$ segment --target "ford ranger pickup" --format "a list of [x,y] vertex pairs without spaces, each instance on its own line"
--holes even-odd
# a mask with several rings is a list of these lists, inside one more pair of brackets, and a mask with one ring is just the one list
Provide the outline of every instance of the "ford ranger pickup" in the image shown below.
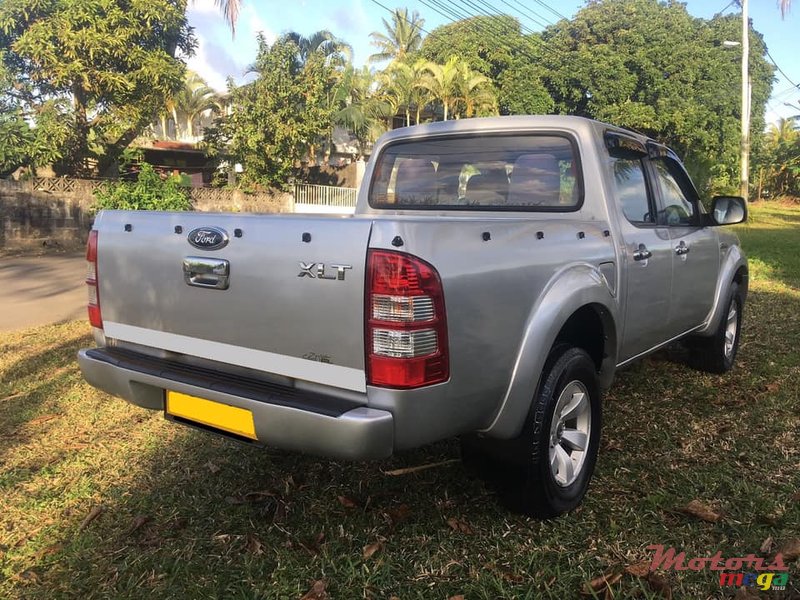
[[524,116],[448,121],[393,130],[375,144],[353,216],[274,215],[103,211],[96,218],[87,247],[89,315],[97,347],[79,351],[80,370],[90,384],[145,408],[161,411],[167,419],[258,446],[266,445],[343,459],[373,459],[459,435],[465,464],[488,480],[509,508],[547,518],[573,509],[584,496],[596,462],[601,432],[601,393],[611,385],[614,371],[672,342],[683,340],[692,366],[715,374],[729,371],[736,357],[748,284],[748,266],[735,235],[718,227],[743,221],[747,211],[743,198],[719,196],[705,207],[677,155],[653,139],[600,122],[570,116]]

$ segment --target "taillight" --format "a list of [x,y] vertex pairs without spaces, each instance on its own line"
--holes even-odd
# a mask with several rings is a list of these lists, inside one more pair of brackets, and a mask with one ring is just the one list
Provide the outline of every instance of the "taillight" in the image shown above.
[[86,281],[88,293],[88,315],[91,326],[103,329],[103,325],[100,306],[99,291],[99,284],[97,264],[97,255],[98,231],[92,230],[89,234],[86,251],[87,271]]
[[366,308],[366,332],[367,378],[370,385],[401,389],[415,388],[446,381],[449,376],[449,359],[445,307],[441,280],[436,270],[425,261],[407,254],[383,250],[369,250],[368,257]]

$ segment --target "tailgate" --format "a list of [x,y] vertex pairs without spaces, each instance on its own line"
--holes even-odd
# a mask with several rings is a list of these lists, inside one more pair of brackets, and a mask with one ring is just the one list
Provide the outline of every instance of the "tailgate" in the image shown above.
[[[365,391],[363,328],[365,266],[371,223],[369,219],[283,215],[252,215],[105,211],[97,217],[99,294],[106,337],[350,390]],[[212,250],[221,232],[229,239],[224,246]]]

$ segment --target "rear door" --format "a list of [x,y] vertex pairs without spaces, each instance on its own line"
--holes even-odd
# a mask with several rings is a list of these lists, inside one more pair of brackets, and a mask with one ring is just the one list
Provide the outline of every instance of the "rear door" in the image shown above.
[[712,227],[702,227],[701,222],[701,208],[698,196],[688,176],[680,163],[666,153],[652,160],[659,191],[659,221],[667,227],[672,245],[673,275],[672,298],[669,320],[671,337],[681,334],[703,323],[710,312],[715,294],[720,258],[717,233]]
[[[351,390],[365,391],[363,326],[365,266],[371,220],[354,218],[109,211],[101,214],[95,224],[98,234],[98,261],[100,301],[107,338],[203,358]],[[227,241],[217,245],[219,231]]]
[[672,280],[671,242],[667,228],[656,223],[656,202],[647,173],[645,149],[638,141],[625,138],[622,145],[607,137],[613,178],[615,202],[624,250],[626,289],[623,339],[620,358],[622,362],[646,351],[667,339],[666,317],[670,309]]

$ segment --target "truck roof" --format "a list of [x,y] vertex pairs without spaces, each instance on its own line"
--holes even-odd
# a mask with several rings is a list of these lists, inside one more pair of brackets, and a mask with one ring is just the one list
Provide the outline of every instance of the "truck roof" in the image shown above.
[[612,130],[624,133],[644,143],[652,140],[646,136],[621,127],[584,117],[568,115],[516,115],[508,116],[486,117],[441,121],[406,127],[402,127],[391,131],[382,136],[382,143],[400,139],[455,133],[467,133],[482,132],[486,133],[505,132],[530,129],[569,129],[590,134],[600,131]]

